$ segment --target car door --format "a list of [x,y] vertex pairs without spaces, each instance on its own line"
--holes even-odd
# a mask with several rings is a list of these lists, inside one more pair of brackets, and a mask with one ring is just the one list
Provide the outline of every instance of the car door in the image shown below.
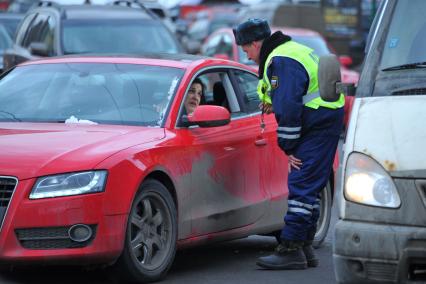
[[259,172],[259,160],[263,149],[256,144],[256,138],[260,133],[259,122],[258,118],[242,113],[227,69],[222,69],[201,73],[198,77],[205,83],[205,104],[211,104],[218,105],[217,98],[218,84],[223,84],[221,90],[225,92],[226,100],[220,103],[231,112],[231,120],[228,125],[208,128],[195,127],[184,128],[180,130],[187,144],[185,150],[188,159],[192,159],[191,186],[190,202],[192,222],[192,237],[246,226],[252,224],[263,216],[269,198],[263,186],[262,176]]
[[264,129],[259,132],[256,137],[255,143],[258,149],[259,157],[258,156],[259,172],[262,182],[262,188],[269,197],[270,200],[268,208],[268,220],[264,220],[262,225],[274,225],[282,223],[282,213],[288,197],[288,188],[287,184],[288,174],[287,168],[288,162],[288,158],[278,146],[276,133],[277,125],[274,114],[263,114],[259,108],[260,100],[257,91],[258,78],[255,74],[240,70],[234,70],[231,77],[235,85],[238,92],[242,113],[250,116],[259,129],[262,119],[264,124]]

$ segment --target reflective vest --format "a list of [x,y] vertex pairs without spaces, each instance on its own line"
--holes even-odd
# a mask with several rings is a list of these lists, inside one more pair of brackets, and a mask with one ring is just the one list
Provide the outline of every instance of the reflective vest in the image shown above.
[[322,100],[319,93],[318,80],[318,64],[319,60],[312,49],[293,41],[289,41],[276,47],[268,56],[265,62],[263,78],[258,82],[257,92],[261,101],[272,104],[271,95],[272,86],[267,75],[267,68],[275,56],[281,56],[290,58],[297,61],[304,67],[308,74],[309,78],[309,83],[308,92],[303,97],[303,104],[308,107],[315,109],[318,109],[320,106],[332,109],[340,108],[344,106],[345,99],[343,94],[341,94],[338,100],[334,102],[329,102]]

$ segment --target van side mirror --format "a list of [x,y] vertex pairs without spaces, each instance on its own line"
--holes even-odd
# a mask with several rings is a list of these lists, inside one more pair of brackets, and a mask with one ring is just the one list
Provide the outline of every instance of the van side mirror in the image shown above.
[[319,91],[321,99],[328,102],[333,102],[339,99],[340,95],[336,89],[336,85],[341,82],[341,77],[340,64],[336,55],[332,54],[328,54],[320,57],[318,67],[318,79]]
[[29,44],[29,49],[31,53],[31,54],[39,56],[46,57],[50,55],[49,52],[47,44],[46,44],[42,42],[33,42]]
[[336,83],[336,93],[342,94],[340,93],[342,93],[347,96],[351,96],[351,97],[355,96],[356,90],[355,84],[351,83],[345,83],[340,82]]

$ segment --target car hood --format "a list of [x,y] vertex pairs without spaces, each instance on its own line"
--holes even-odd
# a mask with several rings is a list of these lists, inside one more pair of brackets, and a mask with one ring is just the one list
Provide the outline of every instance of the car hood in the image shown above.
[[99,163],[115,153],[135,145],[146,143],[164,138],[165,133],[163,128],[155,127],[114,126],[96,125],[33,123],[0,123],[0,176],[14,176],[19,179],[23,179],[57,173],[92,169]]
[[349,140],[347,142],[349,149],[345,150],[348,154],[352,151],[361,152],[373,158],[378,162],[393,176],[403,176],[407,177],[415,175],[420,171],[426,169],[426,155],[424,142],[426,139],[426,129],[424,125],[426,118],[426,114],[425,110],[426,100],[425,96],[386,96],[388,97],[356,98],[353,108],[348,133]]

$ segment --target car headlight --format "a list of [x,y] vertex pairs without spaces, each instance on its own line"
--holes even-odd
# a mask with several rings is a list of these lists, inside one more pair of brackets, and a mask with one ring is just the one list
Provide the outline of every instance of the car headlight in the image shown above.
[[38,178],[29,197],[31,199],[36,199],[76,195],[99,192],[105,191],[104,190],[107,173],[107,171],[91,171],[62,174],[47,176]]
[[361,153],[352,153],[348,158],[346,167],[344,189],[344,195],[347,200],[367,205],[392,208],[398,208],[401,203],[400,198],[393,181],[389,174],[373,159]]

